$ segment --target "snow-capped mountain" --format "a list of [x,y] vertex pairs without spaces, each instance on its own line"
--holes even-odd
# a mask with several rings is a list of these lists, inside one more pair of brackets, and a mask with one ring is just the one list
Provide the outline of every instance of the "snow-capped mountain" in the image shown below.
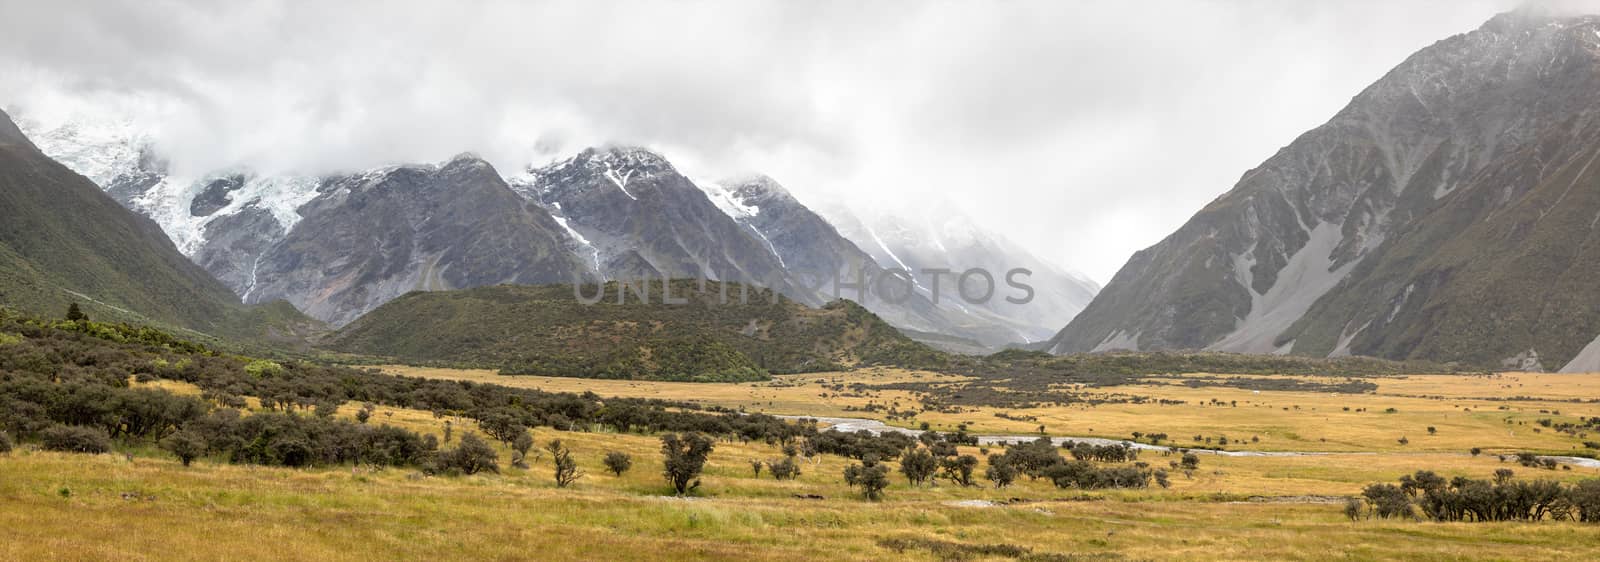
[[[443,163],[386,166],[352,173],[310,176],[260,174],[244,167],[193,175],[173,173],[150,138],[130,122],[101,118],[23,123],[44,151],[93,179],[123,205],[155,220],[184,254],[222,281],[247,303],[287,300],[309,315],[338,327],[408,291],[464,288],[502,283],[559,283],[574,280],[628,280],[669,276],[755,282],[816,306],[838,296],[860,300],[860,295],[834,289],[833,280],[903,265],[876,240],[866,247],[803,204],[770,178],[758,176],[722,182],[692,181],[658,153],[635,147],[597,147],[545,166],[531,166],[505,176],[478,157],[463,155]],[[1081,292],[1093,293],[1093,285],[1062,275],[1032,257],[984,261],[1010,247],[966,228],[937,254],[912,246],[919,237],[899,236],[900,251],[929,266],[997,267],[1000,262],[1034,269],[1039,298],[1025,310],[971,305],[949,297],[936,306],[925,291],[897,304],[867,296],[864,305],[897,326],[951,349],[978,352],[1036,339],[1076,311]],[[1066,289],[1053,286],[1057,279],[1068,280]]]
[[[851,289],[850,284],[858,284],[864,279],[875,279],[889,267],[839,232],[835,226],[794,197],[790,192],[770,177],[757,175],[716,182],[699,182],[712,201],[765,244],[778,258],[780,263],[805,286],[818,288],[826,298],[842,297],[856,300],[881,317],[932,345],[956,351],[979,353],[1024,340],[1022,335],[998,319],[937,305],[923,292],[902,292],[897,283],[887,283],[865,292]],[[889,291],[884,295],[876,294],[878,290]]]
[[[1003,335],[1010,343],[1029,343],[1048,339],[1055,331],[1052,327],[1069,321],[1091,302],[1100,286],[1081,274],[1071,272],[1037,256],[985,229],[948,202],[935,202],[914,216],[885,212],[865,216],[839,205],[825,210],[839,230],[885,267],[912,271],[919,292],[931,296],[934,283],[940,283],[939,307],[967,316],[984,319],[1010,332]],[[962,298],[956,284],[962,272],[980,268],[994,277],[994,295],[974,303]],[[1016,280],[1033,288],[1032,300],[1024,304],[1010,303],[1005,297],[1026,298],[1026,293],[1007,284],[1006,274],[1016,268],[1028,269],[1032,274],[1018,276]],[[981,275],[967,277],[966,294],[977,297],[988,291],[988,284]],[[934,275],[926,271],[942,269],[952,272]],[[997,332],[989,337],[1003,337]]]
[[823,302],[811,292],[798,289],[774,252],[721,211],[698,187],[657,153],[634,147],[590,148],[571,158],[528,171],[511,179],[514,190],[548,211],[579,244],[579,251],[604,279],[700,278],[747,282],[771,287],[801,302],[816,304]]
[[224,283],[247,304],[284,299],[314,318],[339,326],[408,291],[470,287],[500,283],[556,283],[591,278],[592,272],[576,254],[579,244],[538,205],[527,205],[488,163],[467,154],[438,165],[385,166],[357,173],[310,177],[261,175],[247,169],[228,169],[193,177],[171,174],[148,138],[125,121],[68,120],[51,125],[25,121],[24,127],[42,141],[42,150],[91,178],[125,206],[155,220],[183,253]]
[[1053,351],[1198,348],[1321,356],[1362,355],[1443,360],[1515,367],[1600,368],[1599,317],[1592,310],[1600,295],[1593,278],[1600,265],[1600,165],[1600,44],[1600,16],[1568,17],[1526,8],[1497,16],[1474,31],[1445,39],[1416,53],[1359,94],[1330,121],[1296,138],[1161,242],[1135,254],[1093,303],[1053,339]]

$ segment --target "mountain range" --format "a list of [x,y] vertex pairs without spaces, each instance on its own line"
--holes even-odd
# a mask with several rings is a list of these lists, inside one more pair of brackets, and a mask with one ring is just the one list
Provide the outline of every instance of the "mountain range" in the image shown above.
[[[869,226],[852,216],[847,230],[808,207],[775,180],[757,175],[717,182],[692,181],[658,152],[627,146],[596,147],[550,164],[503,171],[469,153],[442,163],[394,165],[354,172],[307,176],[258,174],[246,168],[222,169],[198,175],[175,173],[149,135],[123,120],[70,119],[46,125],[22,119],[22,126],[43,151],[97,183],[116,201],[158,223],[180,251],[224,283],[246,304],[282,300],[337,329],[407,292],[458,289],[506,284],[545,284],[657,278],[698,278],[760,284],[806,305],[819,306],[839,297],[853,298],[910,335],[949,350],[979,353],[1044,339],[1086,304],[1098,286],[1034,257],[966,222],[945,252],[923,247],[896,222]],[[922,278],[916,290],[896,301],[834,289],[833,282],[890,269],[932,267],[1028,268],[1035,271],[1036,304],[974,306],[950,295],[935,303]]]

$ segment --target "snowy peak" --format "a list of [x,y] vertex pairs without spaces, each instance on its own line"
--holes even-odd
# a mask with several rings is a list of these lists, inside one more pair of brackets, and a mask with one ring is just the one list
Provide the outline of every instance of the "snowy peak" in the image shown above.
[[[587,148],[573,157],[539,168],[530,168],[526,176],[512,179],[519,192],[542,199],[551,189],[560,188],[569,191],[575,189],[585,190],[596,189],[613,190],[630,201],[639,201],[642,192],[639,188],[641,181],[664,176],[675,176],[679,173],[664,157],[647,149],[628,146]],[[568,194],[557,194],[558,199]]]

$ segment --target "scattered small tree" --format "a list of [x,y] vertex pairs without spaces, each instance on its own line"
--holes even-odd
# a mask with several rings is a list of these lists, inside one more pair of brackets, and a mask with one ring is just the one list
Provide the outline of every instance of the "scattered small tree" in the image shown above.
[[376,408],[372,403],[366,403],[358,410],[355,417],[358,423],[365,424],[369,421]]
[[750,459],[749,463],[753,473],[753,477],[759,478],[766,465],[761,460],[755,459]]
[[973,486],[973,473],[979,463],[978,459],[971,455],[961,455],[957,457],[942,459],[941,466],[943,476],[962,486]]
[[1506,468],[1502,468],[1494,471],[1493,477],[1496,484],[1503,484],[1511,480],[1514,476],[1514,471]]
[[664,459],[664,475],[678,495],[683,495],[699,487],[700,483],[699,477],[709,454],[714,450],[714,440],[696,431],[684,434],[667,434],[662,436],[662,452]]
[[9,454],[13,449],[14,445],[8,435],[4,432],[0,432],[0,454]]
[[1371,505],[1373,513],[1382,519],[1397,518],[1409,518],[1413,516],[1411,497],[1399,487],[1391,484],[1373,484],[1366,487],[1362,494]]
[[777,480],[792,480],[798,477],[801,473],[799,465],[793,456],[789,456],[777,461],[769,461],[767,466],[770,474]]
[[1010,464],[1003,455],[991,455],[988,457],[989,465],[985,472],[985,477],[992,482],[993,482],[996,488],[1004,488],[1010,485],[1014,482],[1018,475],[1017,469]]
[[860,488],[865,498],[871,501],[880,500],[883,496],[883,492],[890,484],[888,476],[889,469],[880,463],[875,455],[868,455],[858,464],[853,464],[846,468],[843,474],[847,485]]
[[469,433],[462,436],[459,444],[455,449],[438,453],[430,471],[438,473],[473,475],[481,472],[498,473],[498,455],[486,442],[477,436]]
[[170,452],[178,458],[183,466],[187,467],[191,465],[192,461],[205,453],[207,446],[205,439],[197,432],[187,429],[182,429],[163,439],[160,443],[161,447]]
[[519,435],[515,437],[511,443],[511,447],[513,451],[512,465],[518,468],[524,469],[528,468],[527,457],[535,442],[530,432],[523,430]]
[[557,486],[564,488],[576,481],[583,474],[578,469],[577,464],[569,448],[565,447],[560,439],[555,439],[546,445],[546,450],[551,454],[554,467],[554,476]]
[[1197,469],[1200,462],[1199,456],[1191,452],[1186,452],[1181,456],[1180,466],[1183,470],[1192,471]]
[[483,414],[478,420],[479,427],[484,433],[497,440],[508,445],[514,441],[518,435],[526,431],[526,427],[515,414],[507,410],[498,410]]
[[1344,508],[1344,515],[1352,521],[1357,521],[1362,517],[1363,511],[1363,504],[1361,500],[1357,498],[1348,498],[1345,503]]
[[1476,457],[1480,455],[1482,451],[1480,447],[1473,447],[1469,450],[1470,456]]
[[900,472],[907,478],[909,483],[913,486],[919,485],[927,481],[938,470],[938,461],[928,450],[920,448],[902,456],[900,463]]
[[631,456],[623,452],[611,451],[605,455],[603,462],[607,469],[616,476],[620,477],[631,468],[632,464]]
[[83,313],[78,303],[73,301],[69,306],[66,316],[66,320],[73,322],[87,322],[89,319],[87,315]]

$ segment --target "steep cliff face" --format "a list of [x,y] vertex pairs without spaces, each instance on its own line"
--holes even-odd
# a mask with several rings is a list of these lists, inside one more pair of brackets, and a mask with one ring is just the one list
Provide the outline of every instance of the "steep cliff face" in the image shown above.
[[1052,340],[1052,351],[1206,348],[1229,351],[1335,355],[1353,354],[1493,363],[1534,352],[1556,366],[1572,358],[1600,329],[1600,316],[1592,312],[1600,294],[1577,282],[1598,265],[1589,247],[1600,196],[1592,161],[1599,144],[1600,17],[1557,17],[1534,9],[1499,15],[1476,31],[1445,39],[1413,55],[1363,92],[1327,123],[1294,140],[1159,244],[1135,254],[1094,302]]

